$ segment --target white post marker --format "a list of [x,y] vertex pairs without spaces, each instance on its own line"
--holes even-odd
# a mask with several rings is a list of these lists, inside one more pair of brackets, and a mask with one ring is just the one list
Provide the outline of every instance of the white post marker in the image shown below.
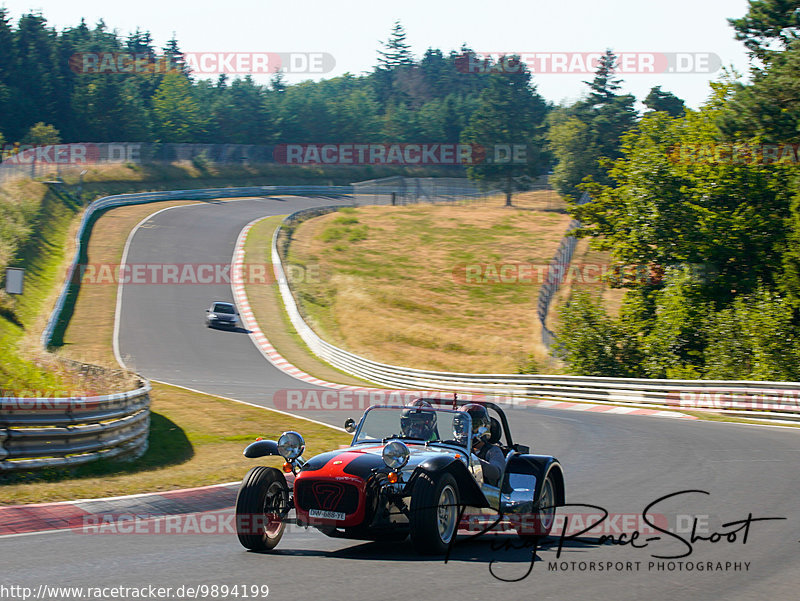
[[22,295],[24,287],[24,276],[25,270],[21,268],[10,268],[6,268],[6,274],[5,289],[8,294]]

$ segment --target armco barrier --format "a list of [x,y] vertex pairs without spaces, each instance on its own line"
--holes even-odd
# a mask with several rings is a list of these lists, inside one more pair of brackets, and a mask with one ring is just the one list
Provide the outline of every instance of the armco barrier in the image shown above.
[[137,390],[95,397],[49,398],[30,398],[0,397],[0,473],[14,471],[71,466],[102,458],[140,456],[147,448],[150,417],[149,410],[151,385],[144,380]]
[[[760,418],[800,420],[800,383],[792,382],[630,379],[575,376],[555,376],[520,374],[477,374],[442,372],[389,365],[370,360],[339,348],[320,338],[304,320],[288,284],[279,247],[281,227],[274,231],[272,246],[273,265],[283,301],[292,324],[303,340],[314,353],[338,369],[363,379],[390,387],[411,390],[461,391],[513,397],[521,396],[568,401],[582,401],[602,404],[640,406],[686,410],[709,410]],[[283,221],[287,224],[322,213],[320,209],[295,212]]]

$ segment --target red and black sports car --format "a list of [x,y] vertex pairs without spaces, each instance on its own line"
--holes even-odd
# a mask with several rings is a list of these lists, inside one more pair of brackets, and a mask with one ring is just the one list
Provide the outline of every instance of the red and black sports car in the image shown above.
[[[510,519],[521,536],[538,536],[550,533],[557,507],[565,503],[564,475],[560,464],[553,456],[529,454],[529,447],[513,443],[505,414],[499,406],[488,402],[478,403],[490,413],[485,434],[462,405],[475,402],[422,399],[409,406],[372,406],[366,410],[357,426],[351,419],[344,426],[354,436],[350,447],[318,455],[306,461],[301,457],[305,444],[301,434],[286,431],[277,441],[259,440],[246,447],[244,455],[251,458],[280,454],[285,460],[284,471],[295,476],[289,483],[281,470],[261,466],[253,468],[243,480],[236,502],[238,539],[245,548],[262,551],[274,548],[282,537],[291,509],[295,509],[295,524],[314,527],[329,536],[367,540],[403,540],[409,535],[420,553],[444,553],[456,535],[465,511],[471,514],[502,515]],[[502,451],[501,468],[494,467],[471,452],[475,436],[483,436],[487,444],[497,446]]]

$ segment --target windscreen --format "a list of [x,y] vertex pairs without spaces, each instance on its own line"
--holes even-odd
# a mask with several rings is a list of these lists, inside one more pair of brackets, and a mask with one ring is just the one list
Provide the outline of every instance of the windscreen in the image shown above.
[[232,314],[235,312],[233,307],[231,305],[218,303],[214,305],[213,311],[216,313],[228,314]]
[[367,411],[354,439],[355,443],[369,441],[382,441],[394,438],[402,440],[452,444],[466,447],[471,429],[471,419],[467,413],[441,409],[402,407],[373,407]]

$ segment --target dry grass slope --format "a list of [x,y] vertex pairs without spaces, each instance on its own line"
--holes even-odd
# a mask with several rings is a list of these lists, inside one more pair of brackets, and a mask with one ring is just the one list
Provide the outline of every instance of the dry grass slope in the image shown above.
[[311,219],[298,227],[289,251],[290,262],[307,268],[318,266],[319,280],[299,282],[294,288],[313,326],[323,337],[354,352],[382,362],[420,368],[481,373],[508,373],[530,368],[531,361],[545,361],[545,351],[539,345],[539,331],[535,311],[539,283],[469,284],[457,275],[464,265],[510,263],[548,265],[571,219],[564,213],[538,209],[534,206],[508,209],[495,202],[454,205],[416,205],[400,207],[362,207]]

